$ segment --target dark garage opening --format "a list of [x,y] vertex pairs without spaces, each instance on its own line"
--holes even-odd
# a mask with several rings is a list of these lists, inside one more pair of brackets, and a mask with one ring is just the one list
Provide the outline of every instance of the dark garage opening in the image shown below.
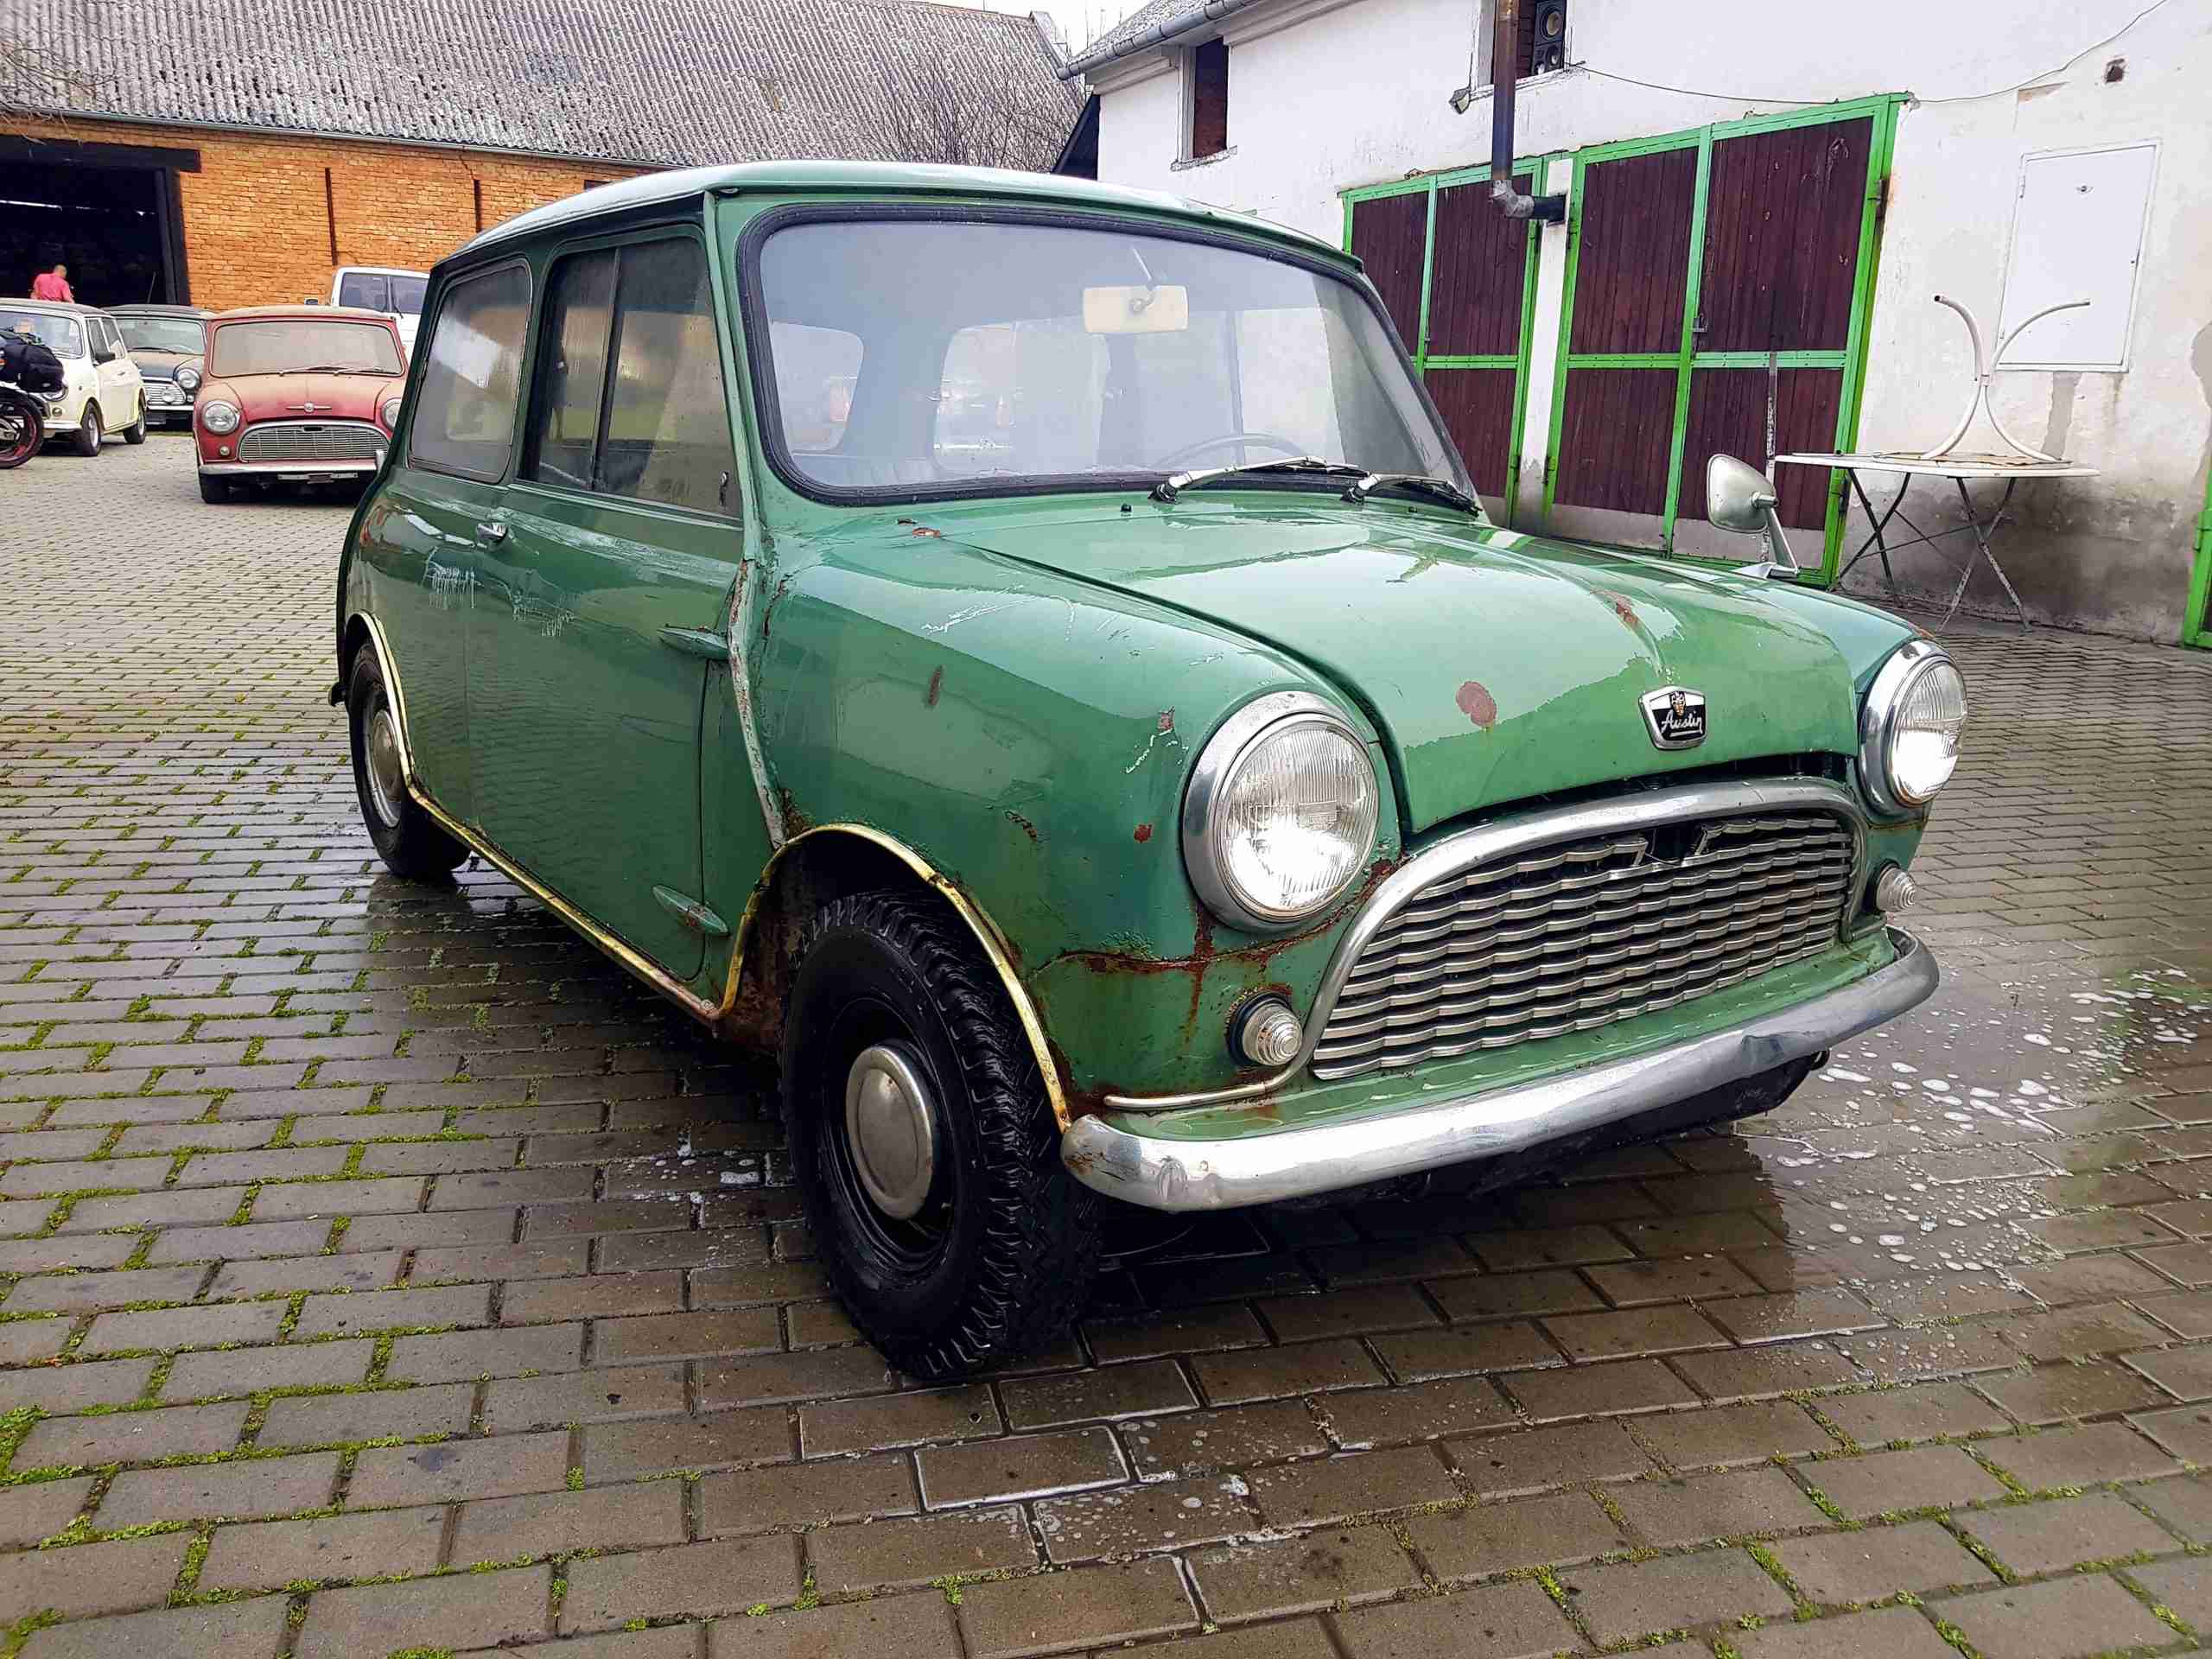
[[77,301],[92,306],[189,302],[176,173],[199,170],[196,151],[0,138],[0,295],[28,296],[35,273],[63,262]]

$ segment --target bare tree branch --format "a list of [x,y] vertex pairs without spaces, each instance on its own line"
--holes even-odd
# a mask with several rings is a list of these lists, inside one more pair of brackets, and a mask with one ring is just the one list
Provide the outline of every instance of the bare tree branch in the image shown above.
[[1077,111],[1057,83],[1045,89],[958,73],[945,58],[910,44],[894,48],[880,67],[880,83],[890,138],[898,160],[1040,171],[1049,168],[1064,143]]
[[30,123],[48,124],[68,130],[68,114],[93,104],[104,83],[102,77],[60,63],[50,54],[10,35],[0,35],[0,126],[33,137],[26,129]]

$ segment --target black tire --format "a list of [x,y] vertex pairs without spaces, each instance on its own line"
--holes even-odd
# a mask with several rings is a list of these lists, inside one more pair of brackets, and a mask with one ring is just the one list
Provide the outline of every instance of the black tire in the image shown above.
[[198,480],[200,497],[204,503],[213,505],[228,503],[234,499],[231,486],[227,480],[200,474]]
[[[443,879],[467,857],[467,849],[435,822],[407,792],[398,773],[396,717],[376,651],[365,645],[358,652],[349,681],[347,699],[353,773],[364,823],[380,857],[392,873],[404,879],[421,880]],[[378,721],[390,723],[378,732]]]
[[[794,1171],[826,1274],[855,1323],[893,1365],[917,1377],[940,1380],[1006,1363],[1052,1343],[1072,1325],[1090,1290],[1100,1254],[1099,1200],[1061,1166],[1057,1127],[1030,1045],[992,969],[970,936],[932,896],[876,891],[835,900],[815,915],[787,1005],[782,1053],[782,1099]],[[936,1149],[925,1198],[912,1218],[899,1220],[868,1193],[848,1131],[847,1088],[857,1059],[872,1048],[895,1052],[926,1090]]]
[[97,397],[88,398],[80,425],[71,439],[74,453],[81,457],[92,457],[99,454],[102,441],[102,430]]
[[148,429],[148,415],[143,394],[138,403],[136,420],[132,425],[124,429],[122,434],[127,444],[135,446],[143,444],[146,440]]

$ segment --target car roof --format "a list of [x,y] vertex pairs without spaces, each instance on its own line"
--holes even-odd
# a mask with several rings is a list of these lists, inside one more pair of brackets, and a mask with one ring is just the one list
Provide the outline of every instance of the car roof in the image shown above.
[[214,314],[210,320],[218,322],[250,319],[259,320],[294,319],[360,321],[390,324],[390,314],[374,309],[331,305],[282,304],[241,308]]
[[1032,172],[939,165],[841,161],[777,161],[674,169],[593,188],[519,215],[479,234],[457,252],[465,254],[622,210],[715,194],[810,190],[972,197],[984,195],[1036,205],[1138,209],[1158,216],[1263,236],[1308,251],[1323,251],[1348,261],[1341,248],[1300,230],[1163,193]]
[[114,316],[155,316],[198,319],[214,315],[206,308],[184,305],[152,304],[135,304],[107,308],[108,315]]
[[80,317],[105,315],[101,308],[69,302],[0,296],[0,306],[60,315]]

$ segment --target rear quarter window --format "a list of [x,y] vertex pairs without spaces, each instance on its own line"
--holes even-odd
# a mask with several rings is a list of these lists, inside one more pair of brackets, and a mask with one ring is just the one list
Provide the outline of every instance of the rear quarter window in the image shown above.
[[512,265],[459,280],[448,286],[436,317],[410,426],[410,462],[474,479],[494,481],[505,474],[516,426],[524,346],[531,307],[531,281],[526,267]]

